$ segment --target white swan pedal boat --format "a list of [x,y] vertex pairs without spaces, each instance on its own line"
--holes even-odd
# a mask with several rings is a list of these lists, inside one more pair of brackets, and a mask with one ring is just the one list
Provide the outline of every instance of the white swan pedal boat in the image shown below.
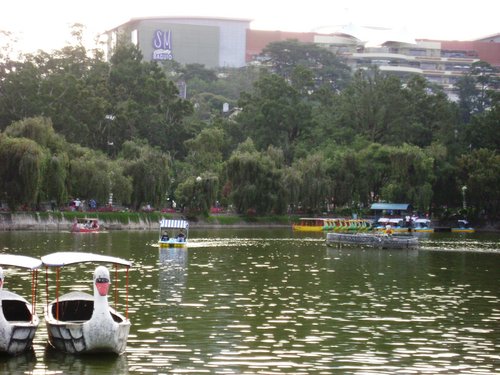
[[[43,264],[47,267],[55,267],[57,280],[56,293],[57,294],[59,289],[59,279],[60,269],[64,266],[87,262],[112,264],[115,268],[115,281],[118,275],[118,266],[125,266],[127,278],[126,293],[127,297],[126,306],[126,314],[122,315],[109,305],[108,298],[108,291],[110,284],[110,274],[108,268],[102,265],[97,266],[93,275],[93,295],[79,291],[73,291],[61,296],[55,295],[56,299],[46,305],[44,317],[46,322],[49,343],[53,347],[64,352],[76,354],[83,353],[113,353],[120,354],[125,351],[131,323],[128,317],[128,272],[132,262],[116,257],[89,253],[75,252],[58,252],[41,257]],[[117,291],[118,287],[115,282],[115,298],[118,294]]]
[[[7,353],[11,355],[17,355],[27,351],[32,348],[33,339],[39,324],[39,318],[36,312],[36,294],[37,276],[38,270],[42,263],[39,259],[21,255],[0,254],[0,352]],[[21,296],[13,292],[4,289],[5,277],[4,266],[29,269],[32,274],[32,299],[31,303]]]

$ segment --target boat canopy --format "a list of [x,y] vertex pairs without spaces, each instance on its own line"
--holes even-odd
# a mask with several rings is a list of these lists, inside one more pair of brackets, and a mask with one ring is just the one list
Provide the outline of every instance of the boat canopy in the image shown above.
[[118,264],[129,267],[133,264],[129,261],[116,257],[98,254],[81,252],[57,252],[40,257],[42,261],[44,265],[49,266],[59,267],[71,264],[89,262],[107,263]]
[[415,218],[414,223],[430,223],[431,221],[432,220],[428,219],[418,218],[420,219],[416,219]]
[[372,210],[384,210],[403,211],[407,211],[411,210],[411,206],[410,204],[402,203],[373,203],[370,208]]
[[182,229],[186,229],[190,226],[189,225],[188,221],[179,219],[163,219],[161,220],[160,221],[160,228],[167,228]]
[[377,221],[380,223],[383,223],[398,224],[402,223],[403,220],[399,218],[381,218]]
[[40,259],[22,255],[4,254],[0,254],[0,265],[13,266],[30,269],[32,270],[38,268],[42,265],[42,261]]

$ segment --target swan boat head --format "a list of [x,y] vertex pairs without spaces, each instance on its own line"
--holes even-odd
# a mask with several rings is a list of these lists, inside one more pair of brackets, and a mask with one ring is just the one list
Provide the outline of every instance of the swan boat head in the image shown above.
[[94,289],[94,296],[96,299],[100,297],[107,297],[110,285],[110,277],[109,270],[104,266],[98,266],[95,270],[93,275]]

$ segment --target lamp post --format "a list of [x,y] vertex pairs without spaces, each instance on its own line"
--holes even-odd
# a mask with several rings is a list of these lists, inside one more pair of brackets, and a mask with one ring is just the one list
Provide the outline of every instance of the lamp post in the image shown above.
[[466,196],[467,186],[463,185],[461,189],[462,191],[463,207],[464,211],[467,207],[466,202]]
[[199,210],[201,210],[201,202],[200,197],[202,197],[202,185],[201,187],[202,178],[201,176],[197,176],[195,180],[196,184],[195,188],[196,196],[194,197],[196,209]]

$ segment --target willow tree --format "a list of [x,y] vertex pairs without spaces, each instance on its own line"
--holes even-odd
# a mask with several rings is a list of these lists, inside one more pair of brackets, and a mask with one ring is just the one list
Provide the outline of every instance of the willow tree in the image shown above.
[[485,217],[498,218],[500,210],[500,180],[500,156],[496,150],[480,149],[471,151],[471,153],[462,155],[457,162],[459,170],[459,179],[460,185],[456,186],[456,190],[461,190],[465,185],[463,200],[463,204],[467,207],[469,212],[478,214],[481,210]]
[[215,202],[219,188],[219,180],[218,176],[210,172],[206,172],[196,176],[191,176],[183,180],[177,187],[175,194],[182,207],[186,208],[188,214],[194,213],[195,214],[199,212],[205,216],[208,216],[210,209]]
[[31,206],[37,202],[41,186],[42,177],[46,166],[48,155],[46,151],[34,141],[24,138],[12,138],[0,133],[0,189],[6,195],[2,198],[6,200],[10,208],[14,210],[21,205]]
[[131,179],[133,188],[132,199],[132,204],[136,209],[145,204],[149,204],[155,207],[159,206],[170,189],[171,169],[171,159],[169,155],[162,152],[158,148],[149,146],[145,141],[128,141],[124,143],[122,152],[119,155],[124,166],[123,173]]
[[123,204],[128,204],[131,202],[132,190],[132,182],[130,177],[125,176],[124,168],[120,162],[108,159],[103,153],[80,147],[73,146],[79,150],[72,152],[70,161],[68,181],[69,189],[69,194],[74,198],[78,197],[81,199],[95,199],[100,205],[104,205],[108,203],[110,193],[113,193],[114,201]]
[[259,214],[276,213],[284,213],[286,204],[284,200],[285,195],[283,187],[282,176],[282,169],[278,168],[276,160],[268,155],[267,152],[260,152],[256,151],[251,140],[246,140],[232,155],[228,161],[226,167],[228,184],[231,186],[230,199],[239,213],[246,213],[254,211]]
[[413,206],[425,211],[429,211],[433,196],[432,189],[432,184],[435,180],[434,171],[434,159],[423,150],[415,146],[405,145],[398,147],[392,147],[389,157],[390,161],[390,169],[391,173],[389,181],[382,187],[382,196],[385,200],[395,202],[411,202]]
[[[306,158],[297,160],[292,166],[292,169],[296,170],[300,176],[298,202],[294,202],[294,206],[300,204],[306,211],[314,213],[320,212],[325,209],[326,203],[330,202],[331,198],[330,194],[331,182],[327,172],[328,166],[324,155],[320,153],[316,153],[307,156]],[[287,173],[287,180],[291,179],[294,174]]]

